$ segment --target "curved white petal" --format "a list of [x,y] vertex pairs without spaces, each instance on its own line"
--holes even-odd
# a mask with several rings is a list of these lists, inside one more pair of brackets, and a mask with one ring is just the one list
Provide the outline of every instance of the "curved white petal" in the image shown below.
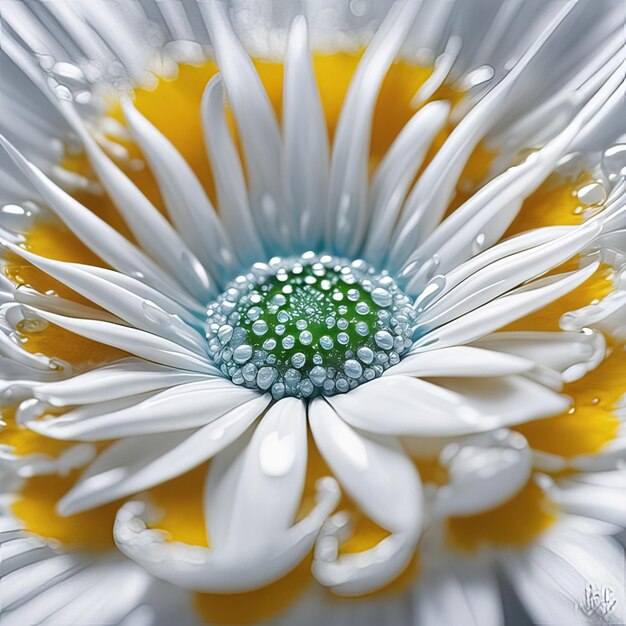
[[404,531],[392,534],[381,541],[372,548],[363,552],[338,555],[339,545],[349,537],[351,531],[347,516],[342,513],[337,513],[330,518],[323,527],[317,540],[312,571],[318,582],[340,595],[348,596],[359,595],[379,588],[392,580],[405,569],[415,551],[415,535],[413,531]]
[[429,350],[472,342],[546,305],[579,286],[597,270],[599,264],[594,262],[579,270],[564,274],[559,274],[538,280],[515,290],[445,325],[430,332],[424,332],[428,328],[416,330],[425,334],[414,344],[413,351]]
[[306,465],[306,417],[303,403],[295,399],[287,399],[275,404],[265,415],[247,443],[242,439],[216,456],[207,478],[205,503],[210,549],[178,543],[165,543],[162,536],[146,530],[140,518],[146,514],[142,504],[135,502],[124,506],[119,512],[115,528],[116,541],[123,552],[140,563],[155,575],[181,586],[204,591],[221,592],[243,591],[260,587],[277,579],[295,567],[309,552],[323,522],[338,502],[339,492],[334,479],[326,478],[318,482],[318,502],[312,511],[300,521],[293,523],[302,494]]
[[284,173],[292,233],[296,244],[304,249],[316,249],[322,238],[327,209],[324,191],[328,188],[329,170],[329,149],[326,125],[319,93],[312,66],[306,18],[300,14],[292,23],[285,60],[285,69],[283,103]]
[[432,381],[461,397],[465,405],[483,416],[488,416],[502,426],[509,426],[562,413],[570,407],[571,399],[556,392],[539,383],[519,375],[510,375],[493,378],[436,378]]
[[172,367],[209,374],[216,376],[221,376],[218,370],[210,361],[171,341],[141,330],[103,321],[62,316],[38,309],[34,309],[39,316],[65,329],[97,342],[123,350],[142,358]]
[[376,266],[381,262],[388,249],[389,240],[409,187],[422,164],[428,149],[437,134],[443,127],[449,115],[450,105],[445,101],[436,101],[427,104],[418,110],[398,135],[378,167],[371,183],[371,200],[372,212],[364,249],[364,256]]
[[126,98],[122,102],[125,117],[135,138],[146,156],[155,175],[171,218],[178,231],[184,238],[197,257],[222,284],[231,276],[237,263],[236,254],[211,203],[197,177],[185,160],[168,139],[138,111],[130,100]]
[[[593,537],[586,535],[563,536],[556,530],[547,535],[543,540],[522,554],[503,554],[500,559],[512,584],[534,621],[538,623],[552,621],[556,618],[574,626],[585,625],[597,620],[622,622],[626,617],[624,613],[624,563],[623,548],[614,540],[604,537]],[[611,593],[605,595],[607,588]]]
[[221,76],[217,74],[207,84],[202,98],[201,111],[205,143],[215,182],[221,218],[223,220],[242,262],[250,266],[266,257],[251,213],[244,176],[238,154],[225,119],[223,89]]
[[574,475],[572,478],[557,482],[546,480],[546,489],[551,499],[561,508],[571,514],[599,520],[617,525],[622,528],[626,526],[626,500],[623,494],[626,487],[626,471],[622,468],[617,470],[605,471]]
[[541,275],[564,262],[587,246],[598,235],[600,228],[600,224],[588,224],[569,232],[562,237],[520,252],[514,253],[479,270],[443,296],[420,317],[420,323],[432,327],[442,325],[471,311],[518,286]]
[[477,248],[491,245],[501,237],[520,210],[524,199],[541,184],[554,169],[559,159],[577,134],[594,116],[607,98],[617,91],[623,94],[626,87],[623,77],[624,63],[602,87],[562,132],[518,166],[512,167],[485,185],[440,225],[424,243],[404,257],[402,262],[407,263],[411,259],[426,259],[436,253],[441,261],[441,270],[445,272],[475,254]]
[[322,399],[315,399],[309,407],[309,421],[315,441],[324,458],[342,486],[369,518],[392,533],[392,539],[385,545],[398,545],[399,550],[391,553],[392,563],[384,563],[386,551],[376,547],[358,556],[359,567],[355,569],[354,556],[337,556],[324,545],[332,541],[328,533],[323,531],[319,542],[313,569],[318,580],[340,594],[361,594],[379,588],[394,579],[406,566],[412,555],[422,528],[422,490],[419,476],[413,464],[394,438],[361,434],[341,419],[329,404]]
[[439,626],[443,624],[463,624],[463,626],[503,626],[504,618],[499,587],[495,573],[491,565],[474,558],[471,563],[459,562],[428,563],[423,574],[416,583],[414,594],[414,618],[419,626]]
[[348,394],[329,397],[327,401],[344,420],[356,428],[372,433],[386,435],[414,435],[428,437],[450,436],[480,432],[492,428],[499,423],[488,413],[480,413],[466,403],[463,396],[426,381],[401,375],[385,377],[371,381],[352,390]]
[[175,297],[183,304],[197,308],[197,302],[160,269],[156,263],[109,225],[52,182],[37,168],[26,160],[5,138],[0,135],[0,144],[19,168],[59,217],[88,248],[113,267],[131,276],[138,276],[157,289]]
[[467,115],[452,133],[414,187],[408,199],[402,216],[397,226],[389,260],[392,269],[398,269],[406,260],[418,241],[423,241],[432,231],[442,216],[453,192],[456,183],[469,156],[480,140],[497,119],[496,112],[508,95],[530,62],[534,58],[575,5],[575,1],[569,1],[565,5],[547,25],[530,47],[509,72]]
[[505,430],[499,430],[492,433],[487,433],[449,444],[443,449],[440,459],[448,471],[449,481],[437,489],[433,509],[433,516],[467,516],[475,515],[499,506],[518,492],[529,480],[532,469],[532,456],[528,444],[521,434]]
[[604,357],[606,350],[606,343],[602,334],[588,330],[581,332],[502,332],[488,335],[476,341],[474,345],[491,350],[518,356],[530,360],[559,372],[564,382],[571,382],[580,378],[600,364]]
[[344,101],[334,137],[329,186],[329,210],[325,233],[326,244],[334,251],[350,256],[354,254],[363,236],[367,220],[368,157],[372,119],[377,97],[384,78],[414,22],[422,4],[421,0],[414,0],[410,2],[396,2],[391,7],[366,50],[356,70]]
[[284,202],[281,173],[282,157],[281,139],[277,120],[268,97],[251,60],[234,33],[228,20],[226,6],[216,0],[209,0],[198,5],[206,24],[225,86],[229,102],[233,110],[243,147],[250,184],[250,201],[262,239],[279,252],[290,251],[292,246],[291,237]]
[[270,401],[269,396],[261,396],[257,399],[231,410],[212,422],[195,431],[186,430],[174,433],[144,435],[140,438],[126,438],[110,446],[91,464],[73,487],[58,503],[57,510],[62,515],[72,515],[144,490],[183,474],[212,457],[240,436],[263,411]]
[[101,307],[117,316],[134,327],[173,341],[203,357],[208,356],[205,338],[174,314],[162,309],[159,305],[137,293],[120,286],[117,282],[109,280],[110,271],[104,270],[106,278],[92,266],[53,260],[32,253],[18,246],[5,244],[10,250]]
[[85,441],[95,441],[148,433],[156,433],[182,430],[205,425],[220,417],[233,409],[249,402],[255,402],[260,396],[254,391],[239,387],[224,379],[214,378],[199,382],[188,383],[157,393],[142,401],[128,407],[87,417],[78,410],[71,411],[60,417],[28,422],[27,426],[32,430],[49,437],[62,440],[73,439]]
[[34,397],[53,406],[65,406],[83,404],[93,404],[157,390],[206,379],[206,375],[171,368],[135,358],[129,358],[62,380],[37,384],[33,390]]
[[379,525],[393,532],[412,531],[418,536],[422,525],[421,483],[414,465],[395,439],[378,435],[364,435],[343,421],[331,406],[324,399],[314,399],[309,408],[309,422],[317,447],[342,486],[365,513]]
[[129,177],[124,174],[103,151],[88,131],[83,121],[75,110],[71,102],[61,100],[60,105],[66,113],[66,117],[81,140],[91,163],[99,178],[135,237],[144,250],[155,260],[177,278],[180,284],[194,296],[201,299],[215,293],[215,286],[211,277],[172,226]]
[[467,346],[454,346],[415,354],[409,354],[396,365],[385,371],[382,377],[402,375],[413,376],[421,378],[442,376],[467,377],[489,377],[530,372],[535,366],[534,362],[521,356],[505,355],[495,350],[484,349]]

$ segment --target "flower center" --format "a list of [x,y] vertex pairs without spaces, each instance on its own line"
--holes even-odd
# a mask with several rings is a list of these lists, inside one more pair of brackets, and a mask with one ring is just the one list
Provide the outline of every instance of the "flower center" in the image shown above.
[[301,256],[284,259],[276,257],[265,263],[256,263],[247,274],[237,277],[207,310],[209,325],[207,335],[211,356],[222,372],[236,384],[265,391],[269,389],[275,399],[290,396],[302,398],[342,393],[379,376],[389,367],[398,363],[403,353],[410,347],[415,316],[409,299],[387,273],[379,273],[362,260],[348,261],[331,256],[307,252]]

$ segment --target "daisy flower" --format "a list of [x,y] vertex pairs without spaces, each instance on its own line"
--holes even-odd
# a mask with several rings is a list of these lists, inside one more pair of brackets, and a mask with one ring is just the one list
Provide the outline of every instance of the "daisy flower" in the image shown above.
[[5,0],[3,8],[0,187],[2,264],[0,287],[1,500],[2,600],[5,623],[293,623],[502,624],[521,606],[536,623],[625,622],[623,548],[611,537],[626,526],[624,408],[626,241],[625,51],[621,2],[554,2],[316,1],[292,6],[274,2]]

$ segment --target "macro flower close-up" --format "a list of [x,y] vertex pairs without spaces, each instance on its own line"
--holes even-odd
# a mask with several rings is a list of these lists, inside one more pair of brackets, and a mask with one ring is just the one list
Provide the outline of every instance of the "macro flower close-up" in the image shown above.
[[618,0],[1,0],[0,19],[0,621],[3,626],[114,624],[137,626],[255,624],[269,626],[488,626],[626,624],[626,6]]

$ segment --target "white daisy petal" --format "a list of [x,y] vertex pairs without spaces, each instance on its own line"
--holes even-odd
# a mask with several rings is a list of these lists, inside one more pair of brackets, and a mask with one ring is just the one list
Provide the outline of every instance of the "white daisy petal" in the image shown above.
[[60,417],[28,422],[28,428],[45,436],[63,440],[74,439],[84,441],[95,441],[148,433],[168,432],[202,426],[215,420],[235,408],[258,399],[260,395],[253,391],[238,387],[223,379],[215,378],[203,381],[188,383],[157,393],[146,399],[129,407],[88,417],[74,410]]
[[334,136],[329,188],[329,210],[325,233],[326,245],[341,254],[354,255],[363,236],[367,218],[368,157],[372,119],[377,97],[384,78],[415,20],[421,5],[421,0],[411,2],[398,2],[393,4],[367,48],[355,72],[345,99]]
[[455,346],[430,352],[424,352],[406,356],[399,364],[392,367],[383,374],[384,377],[388,376],[407,375],[421,378],[442,376],[477,377],[490,377],[528,372],[534,368],[534,362],[522,356],[505,355],[500,352],[467,346]]
[[597,270],[599,264],[594,262],[579,270],[563,274],[559,274],[535,281],[493,301],[441,327],[426,333],[416,342],[412,351],[419,351],[437,349],[471,342],[537,310],[579,286]]
[[422,524],[421,486],[419,476],[413,464],[394,438],[361,434],[343,421],[329,404],[324,399],[315,399],[309,407],[309,421],[316,444],[331,469],[349,495],[369,517],[379,525],[393,532],[413,530],[418,537]]
[[550,226],[531,230],[509,238],[481,252],[445,273],[445,283],[438,292],[438,297],[433,300],[433,304],[455,287],[484,268],[509,256],[558,239],[562,236],[575,231],[579,227],[573,226]]
[[216,0],[210,0],[199,5],[207,27],[226,89],[228,99],[236,119],[243,146],[250,185],[250,198],[258,229],[265,243],[272,244],[277,251],[290,251],[291,240],[286,217],[281,182],[282,150],[279,127],[270,102],[254,66],[232,29],[228,20],[226,8]]
[[124,114],[134,136],[148,160],[157,180],[170,216],[177,230],[184,238],[197,257],[222,284],[238,263],[233,247],[212,205],[196,175],[170,141],[138,111],[129,99],[122,99]]
[[350,532],[345,514],[339,513],[330,518],[322,529],[316,544],[315,557],[312,569],[315,578],[323,585],[330,588],[339,595],[348,596],[360,595],[379,588],[394,578],[405,569],[415,551],[415,535],[413,531],[404,531],[392,534],[381,541],[372,548],[363,552],[338,555],[339,544],[348,537]]
[[477,414],[495,419],[500,426],[509,426],[562,413],[570,407],[571,399],[555,392],[541,384],[522,376],[510,375],[493,378],[436,378],[432,381],[461,397],[466,406],[474,410]]
[[580,331],[590,326],[598,328],[611,336],[619,343],[626,342],[626,290],[617,290],[610,293],[598,302],[564,314],[560,320],[560,327],[567,331]]
[[284,167],[292,231],[296,244],[311,249],[316,249],[322,238],[327,209],[325,199],[318,191],[327,189],[329,174],[329,147],[325,120],[319,93],[312,66],[306,18],[302,15],[293,20],[285,60],[285,70],[283,104]]
[[[30,589],[36,588],[36,594],[32,597],[23,598],[21,602],[14,602],[3,614],[3,624],[21,626],[25,624],[56,624],[93,623],[105,619],[109,623],[118,623],[131,610],[139,605],[150,583],[150,577],[136,565],[122,559],[110,560],[91,564],[84,558],[58,556],[48,560],[57,568],[48,567],[47,560],[18,571],[26,581],[30,575]],[[63,570],[59,567],[63,562],[54,560],[68,558],[73,566]],[[46,573],[48,578],[38,589],[35,585],[35,580],[42,580]]]
[[477,246],[489,246],[501,237],[518,213],[524,199],[546,179],[576,135],[591,119],[607,98],[617,91],[624,93],[626,83],[623,78],[625,65],[618,69],[562,132],[518,166],[509,169],[488,183],[440,225],[424,243],[405,257],[403,263],[427,258],[436,253],[442,261],[439,269],[444,272],[473,255]]
[[470,564],[466,562],[434,564],[425,571],[415,588],[413,623],[423,626],[438,626],[442,624],[462,624],[466,626],[502,626],[504,619],[496,576],[488,564],[473,560]]
[[363,255],[375,265],[380,263],[387,251],[390,237],[408,190],[419,169],[434,138],[447,121],[450,109],[450,104],[442,100],[427,104],[418,110],[398,135],[378,167],[371,183],[371,199],[372,213]]
[[423,241],[433,230],[444,213],[459,176],[471,153],[480,140],[497,119],[496,112],[506,98],[524,70],[576,4],[570,1],[565,4],[521,58],[500,83],[495,87],[471,110],[454,131],[417,182],[408,198],[403,215],[398,224],[388,261],[392,269],[398,269],[405,261],[418,241]]
[[478,413],[464,401],[462,396],[429,382],[406,376],[388,376],[371,382],[352,390],[346,395],[338,395],[327,398],[328,402],[344,420],[354,427],[372,433],[384,435],[412,435],[428,437],[450,436],[480,432],[494,427],[496,423],[489,413]]
[[481,269],[443,296],[426,312],[420,318],[420,323],[432,327],[442,325],[475,309],[523,283],[539,276],[569,259],[589,244],[599,232],[599,224],[591,224],[568,233],[560,238],[532,248],[512,254]]
[[[313,401],[309,409],[309,421],[317,446],[342,486],[369,518],[395,535],[400,534],[402,550],[393,554],[393,564],[382,564],[385,552],[376,547],[358,556],[359,569],[354,569],[353,557],[340,556],[335,560],[325,554],[324,544],[331,539],[323,530],[317,551],[322,557],[314,562],[313,570],[318,580],[338,593],[351,595],[371,591],[384,585],[397,576],[407,564],[411,557],[422,527],[422,517],[421,486],[419,476],[412,462],[393,438],[361,434],[343,421],[331,407],[321,398]],[[397,537],[388,543],[396,543]]]
[[[291,526],[302,496],[306,467],[306,416],[304,403],[297,399],[290,398],[279,401],[267,412],[241,454],[231,461],[231,454],[216,458],[208,476],[205,493],[205,503],[209,537],[216,549],[234,551],[242,554],[263,549],[265,544],[271,544]],[[233,486],[232,490],[226,488],[227,483]]]
[[266,257],[251,214],[244,176],[238,154],[225,119],[223,89],[221,76],[217,74],[207,84],[202,98],[201,113],[204,132],[204,139],[215,182],[221,217],[234,244],[241,261],[250,265]]
[[86,246],[95,252],[98,256],[118,270],[132,276],[137,275],[145,279],[147,283],[167,294],[173,295],[182,303],[197,306],[196,302],[170,279],[156,264],[134,245],[129,242],[113,228],[55,185],[43,173],[30,163],[9,143],[0,134],[0,143],[23,173],[56,213]]
[[[308,553],[324,520],[337,503],[339,495],[335,481],[327,478],[319,487],[317,506],[304,519],[292,524],[303,492],[306,463],[306,419],[303,402],[289,398],[274,405],[263,418],[248,442],[240,441],[216,456],[208,475],[205,497],[206,513],[211,549],[177,543],[164,544],[162,538],[141,530],[140,517],[146,514],[139,502],[126,505],[119,512],[115,529],[116,540],[122,551],[158,576],[185,587],[213,592],[252,589],[277,579],[297,565]],[[156,561],[150,556],[157,544],[161,558]]]
[[217,369],[208,360],[173,342],[147,332],[113,323],[102,321],[76,318],[59,315],[38,309],[34,309],[39,316],[65,329],[87,338],[128,352],[136,356],[168,366],[214,375],[221,375]]
[[126,174],[109,159],[86,128],[70,102],[61,101],[61,105],[74,130],[80,138],[91,163],[104,186],[135,237],[145,251],[164,268],[177,278],[180,284],[197,298],[204,298],[215,293],[215,286],[211,277],[165,218]]
[[[604,590],[611,590],[606,608],[612,610],[607,618],[621,622],[624,615],[624,582],[623,578],[624,564],[623,548],[613,540],[605,537],[586,537],[584,542],[580,542],[580,536],[562,538],[554,533],[548,535],[539,545],[531,548],[527,555],[519,556],[508,555],[502,559],[505,570],[532,617],[538,623],[553,620],[555,615],[562,617],[569,624],[588,624],[602,615],[603,606],[598,604],[593,597],[594,593],[600,593],[600,600],[604,601]],[[599,555],[606,561],[599,561]]]
[[606,343],[602,334],[592,331],[584,332],[502,332],[488,335],[476,341],[473,345],[491,350],[518,356],[535,362],[550,368],[560,373],[564,382],[571,382],[580,378],[599,365],[605,356],[606,348]]
[[171,387],[205,379],[207,375],[167,367],[139,359],[127,358],[116,362],[67,379],[37,385],[32,393],[36,398],[53,406],[64,406],[97,403]]
[[626,501],[623,496],[623,491],[626,485],[626,472],[622,469],[610,471],[575,475],[571,478],[555,483],[546,480],[547,491],[553,501],[560,507],[569,513],[603,521],[618,525],[622,528],[626,526]]
[[140,438],[128,438],[111,445],[92,463],[74,486],[58,503],[57,509],[61,515],[72,515],[144,490],[183,474],[212,457],[241,435],[263,411],[270,401],[269,396],[261,396],[257,399],[246,403],[226,413],[219,418],[197,430],[149,435],[144,435]]
[[478,514],[497,507],[512,497],[528,483],[532,469],[532,456],[528,444],[522,435],[507,430],[500,430],[492,433],[471,437],[461,441],[452,443],[445,447],[440,456],[441,461],[448,471],[449,481],[438,489],[433,507],[433,516],[469,516]]
[[7,248],[98,305],[112,313],[138,329],[153,333],[177,343],[201,356],[207,356],[206,339],[175,315],[171,314],[152,301],[135,292],[122,287],[116,282],[109,280],[110,272],[104,271],[106,278],[91,266],[52,260],[32,253],[21,247],[6,243]]

